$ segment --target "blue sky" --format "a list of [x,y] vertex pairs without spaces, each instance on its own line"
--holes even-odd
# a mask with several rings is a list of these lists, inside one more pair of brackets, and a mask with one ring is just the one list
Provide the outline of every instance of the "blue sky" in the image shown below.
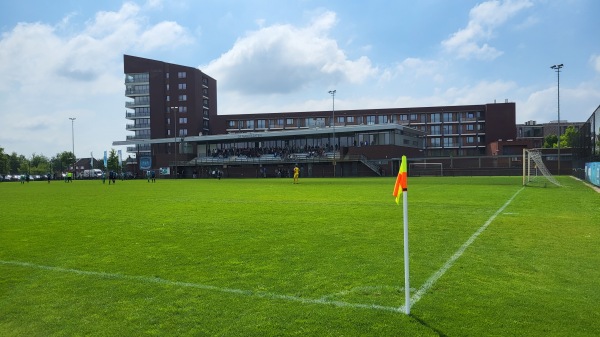
[[434,0],[406,1],[328,1],[298,0],[280,1],[184,0],[112,1],[59,1],[24,0],[0,3],[0,145],[7,153],[53,155],[72,149],[70,117],[75,117],[75,152],[78,157],[101,157],[103,151],[113,149],[112,142],[126,137],[124,112],[123,53],[199,68],[218,81],[218,108],[220,114],[261,113],[331,109],[332,98],[327,91],[336,89],[335,109],[383,108],[488,103],[509,101],[517,103],[517,123],[534,120],[540,123],[557,119],[557,74],[550,69],[552,64],[564,63],[561,75],[561,120],[585,121],[600,104],[600,20],[600,0],[504,0],[500,1]]

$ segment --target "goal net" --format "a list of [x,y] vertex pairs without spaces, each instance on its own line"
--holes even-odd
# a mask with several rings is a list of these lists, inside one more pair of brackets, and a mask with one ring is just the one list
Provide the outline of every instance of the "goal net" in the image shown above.
[[543,162],[541,152],[536,149],[527,150],[529,149],[523,149],[523,185],[527,185],[531,183],[538,183],[547,181],[557,186],[561,186],[559,182],[555,178],[549,171]]
[[409,169],[408,174],[411,176],[443,176],[443,167],[442,163],[409,163]]

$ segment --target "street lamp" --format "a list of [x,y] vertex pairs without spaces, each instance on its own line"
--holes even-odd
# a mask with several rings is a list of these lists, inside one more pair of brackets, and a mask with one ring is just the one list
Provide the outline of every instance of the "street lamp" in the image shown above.
[[336,174],[336,166],[335,168],[336,162],[335,163],[336,155],[336,147],[335,126],[335,98],[336,90],[331,90],[327,92],[332,95],[332,121],[333,133],[333,137],[332,142],[333,140],[333,150],[334,148],[333,155],[333,175],[335,178]]
[[74,120],[77,118],[68,118],[71,120],[72,124],[72,152],[74,157],[73,168],[73,174],[75,174],[76,157],[74,151]]
[[174,163],[175,174],[175,178],[176,180],[178,175],[177,166],[177,150],[178,146],[177,139],[177,114],[179,107],[171,107],[171,109],[174,113],[174,135],[175,143],[174,141],[175,146],[174,153],[175,158]]
[[558,137],[557,147],[558,151],[558,175],[560,175],[560,160],[561,162],[560,153],[560,138],[561,134],[560,113],[560,74],[561,70],[560,70],[563,66],[563,64],[559,64],[549,67],[557,72],[557,103],[558,119],[557,123],[558,127],[558,133],[557,131]]

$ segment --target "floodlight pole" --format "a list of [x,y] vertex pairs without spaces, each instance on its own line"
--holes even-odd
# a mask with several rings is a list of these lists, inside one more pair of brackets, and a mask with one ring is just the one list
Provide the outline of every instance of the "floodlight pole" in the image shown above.
[[332,90],[328,93],[332,95],[332,119],[333,137],[332,141],[333,145],[332,145],[334,150],[333,153],[333,176],[335,179],[336,173],[336,149],[335,142],[336,144],[335,131],[335,98],[336,90]]
[[77,118],[68,118],[71,120],[72,124],[72,152],[74,157],[73,168],[73,174],[75,174],[76,157],[74,151],[74,120]]
[[558,171],[557,175],[560,175],[560,164],[561,160],[560,155],[560,138],[561,134],[560,113],[560,74],[561,70],[560,70],[563,66],[563,64],[559,64],[549,67],[557,72],[557,107],[558,119],[557,123],[558,129],[557,133],[558,135],[557,148],[558,152]]

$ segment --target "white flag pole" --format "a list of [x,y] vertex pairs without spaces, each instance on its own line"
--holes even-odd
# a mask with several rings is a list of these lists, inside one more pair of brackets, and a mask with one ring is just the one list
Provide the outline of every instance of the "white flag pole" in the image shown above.
[[405,312],[408,316],[410,313],[410,294],[409,271],[409,253],[408,230],[408,217],[407,194],[406,190],[401,193],[403,193],[403,224],[404,238],[404,260],[405,282]]

